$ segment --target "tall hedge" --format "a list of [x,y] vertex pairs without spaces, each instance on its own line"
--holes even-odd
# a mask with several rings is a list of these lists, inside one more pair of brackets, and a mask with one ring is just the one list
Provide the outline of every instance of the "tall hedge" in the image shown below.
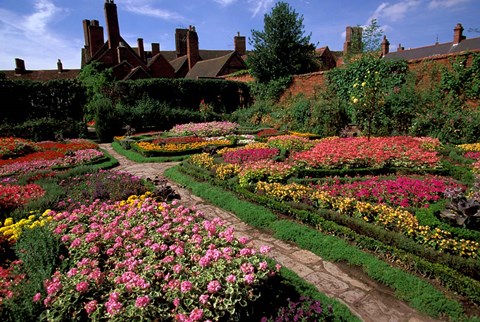
[[217,113],[230,113],[236,110],[238,107],[249,103],[251,99],[248,85],[243,83],[221,80],[208,79],[202,80],[174,79],[143,79],[145,80],[123,81],[114,82],[110,97],[115,103],[122,103],[128,105],[133,105],[138,101],[147,97],[160,102],[166,103],[172,107],[181,108],[192,110],[197,110],[201,101],[212,105]]
[[19,124],[31,119],[49,118],[63,120],[69,118],[78,121],[83,120],[83,107],[86,101],[85,90],[79,83],[74,80],[54,80],[47,82],[25,81],[0,80],[0,98],[1,106],[0,121],[4,123]]

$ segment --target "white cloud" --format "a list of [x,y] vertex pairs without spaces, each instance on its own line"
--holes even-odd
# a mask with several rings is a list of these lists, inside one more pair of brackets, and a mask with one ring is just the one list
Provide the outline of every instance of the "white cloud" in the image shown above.
[[258,15],[260,13],[264,13],[268,11],[271,7],[274,2],[274,0],[248,0],[248,3],[254,5],[249,9],[253,12],[252,16],[254,17]]
[[168,21],[182,21],[186,19],[181,15],[179,13],[167,10],[154,6],[153,1],[151,0],[120,0],[122,1],[117,1],[122,9],[132,13],[159,18]]
[[50,25],[65,17],[69,10],[57,6],[50,0],[36,0],[32,13],[25,15],[19,15],[11,11],[4,9],[0,9],[0,42],[2,45],[0,48],[0,69],[14,69],[14,58],[24,58],[27,69],[56,69],[56,60],[60,58],[64,64],[65,68],[79,68],[80,64],[80,49],[82,46],[82,40],[68,39],[64,38],[51,30]]
[[237,1],[238,0],[215,0],[213,1],[223,6],[227,6]]
[[414,9],[420,5],[421,1],[419,0],[406,0],[395,3],[396,4],[391,4],[387,2],[381,3],[377,8],[374,13],[368,20],[375,19],[379,20],[382,19],[388,20],[393,22],[401,20],[406,16],[408,12]]
[[431,0],[428,6],[431,9],[442,9],[455,7],[461,5],[461,4],[470,2],[472,0]]

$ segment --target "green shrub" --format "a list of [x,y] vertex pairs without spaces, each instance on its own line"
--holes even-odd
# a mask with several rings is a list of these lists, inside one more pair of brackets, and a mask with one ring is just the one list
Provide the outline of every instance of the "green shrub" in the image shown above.
[[21,273],[25,273],[26,277],[20,284],[16,286],[13,292],[18,295],[4,301],[4,306],[11,321],[38,321],[43,309],[42,302],[33,302],[34,294],[41,293],[43,299],[46,295],[46,290],[44,289],[43,282],[51,277],[57,267],[65,267],[66,263],[61,264],[60,255],[65,253],[58,238],[45,227],[38,226],[33,229],[27,229],[23,231],[20,239],[16,242],[15,249],[17,257],[22,261],[22,266]]
[[119,118],[113,105],[111,100],[105,97],[101,97],[90,103],[95,110],[95,129],[98,139],[103,142],[110,142],[113,140],[113,136],[121,133],[121,127],[120,123]]

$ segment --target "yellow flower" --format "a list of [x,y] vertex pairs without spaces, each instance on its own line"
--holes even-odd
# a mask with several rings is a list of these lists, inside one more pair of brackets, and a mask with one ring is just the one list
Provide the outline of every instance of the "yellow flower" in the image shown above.
[[357,104],[359,100],[357,99],[359,98],[354,98],[353,101],[354,104]]
[[364,87],[366,86],[366,82],[362,82],[361,86]]

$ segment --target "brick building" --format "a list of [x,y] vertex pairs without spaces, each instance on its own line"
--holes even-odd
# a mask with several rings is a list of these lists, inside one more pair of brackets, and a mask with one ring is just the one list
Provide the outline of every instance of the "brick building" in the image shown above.
[[114,76],[118,79],[162,78],[185,77],[195,79],[206,77],[216,77],[247,68],[243,59],[246,53],[246,41],[244,36],[238,35],[234,37],[235,51],[217,50],[199,50],[199,41],[195,27],[191,26],[187,29],[176,29],[175,36],[176,51],[160,51],[160,43],[151,43],[151,51],[145,50],[142,38],[137,39],[137,47],[131,47],[121,36],[116,5],[113,0],[106,0],[104,6],[108,40],[104,41],[104,32],[97,20],[84,20],[83,25],[85,40],[85,45],[82,51],[82,67],[92,61],[98,61],[113,69]]

